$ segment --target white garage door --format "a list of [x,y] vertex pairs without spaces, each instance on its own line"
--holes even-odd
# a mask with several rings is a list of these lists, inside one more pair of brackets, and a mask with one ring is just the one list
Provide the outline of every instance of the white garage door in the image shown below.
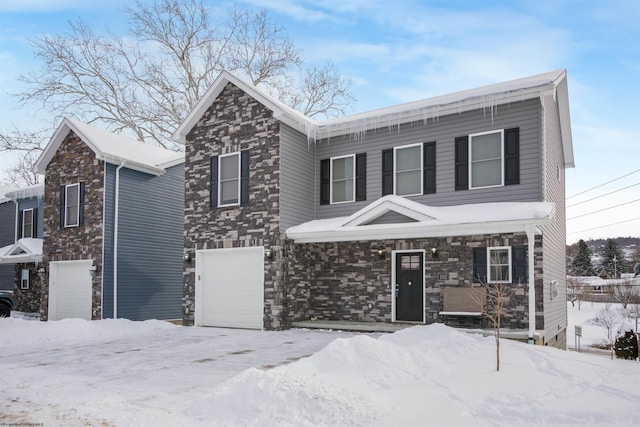
[[263,329],[264,283],[264,247],[259,247],[218,249],[196,251],[195,325],[203,326],[232,327],[254,329]]
[[50,263],[49,282],[49,320],[58,320],[66,318],[78,318],[91,320],[91,295],[92,295],[90,270],[93,260],[81,260],[79,261],[59,261]]

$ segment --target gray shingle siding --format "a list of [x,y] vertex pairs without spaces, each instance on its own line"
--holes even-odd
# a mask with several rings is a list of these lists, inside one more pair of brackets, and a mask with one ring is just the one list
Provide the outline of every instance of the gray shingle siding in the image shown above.
[[[157,319],[177,319],[181,317],[183,233],[184,180],[184,165],[180,164],[168,169],[164,175],[154,176],[124,168],[120,172],[120,186],[118,244],[118,311],[117,316],[134,320]],[[104,317],[113,317],[113,245],[115,181],[115,167],[109,164],[107,174],[107,196],[105,234],[105,271],[103,285],[103,301]]]
[[281,160],[280,187],[280,221],[281,229],[285,230],[289,227],[315,219],[315,202],[316,187],[315,183],[319,178],[315,176],[315,148],[313,143],[308,143],[306,136],[281,123],[280,129],[281,133]]
[[[436,141],[436,194],[408,197],[418,202],[434,206],[445,206],[461,204],[485,202],[538,201],[542,200],[540,130],[540,103],[538,98],[517,103],[499,106],[492,114],[489,110],[477,110],[439,117],[434,123],[431,119],[426,124],[421,121],[400,126],[399,130],[395,128],[388,128],[367,132],[363,139],[356,140],[349,135],[320,142],[316,145],[316,162],[315,171],[319,169],[320,160],[336,156],[367,152],[367,200],[363,202],[346,203],[335,205],[319,205],[319,193],[317,188],[315,200],[318,219],[349,215],[382,196],[381,180],[382,150],[398,146]],[[459,191],[454,191],[454,141],[456,137],[474,133],[509,128],[520,127],[520,185]]]

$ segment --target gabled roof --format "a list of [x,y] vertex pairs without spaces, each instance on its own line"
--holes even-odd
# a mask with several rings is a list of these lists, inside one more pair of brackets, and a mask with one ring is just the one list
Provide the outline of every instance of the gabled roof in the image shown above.
[[0,264],[10,264],[23,263],[40,262],[42,261],[43,239],[33,238],[23,238],[18,240],[15,244],[0,248]]
[[498,105],[538,98],[548,95],[553,95],[558,104],[565,163],[567,167],[574,167],[574,162],[566,71],[558,70],[523,78],[384,108],[323,121],[316,121],[287,106],[270,95],[245,82],[227,71],[223,71],[191,111],[173,135],[174,140],[184,143],[187,135],[226,86],[230,82],[273,111],[274,117],[306,135],[309,141],[316,141],[343,135],[362,136],[366,131],[397,126],[401,124],[421,121],[434,120],[441,116],[479,109],[489,109],[492,113]]
[[184,162],[184,153],[169,150],[132,139],[92,126],[70,118],[64,118],[35,164],[33,170],[37,173],[44,174],[47,166],[70,131],[74,132],[95,154],[97,159],[119,165],[124,163],[127,168],[155,175],[162,175],[167,168]]
[[[350,216],[312,221],[286,229],[286,236],[298,243],[325,242],[436,237],[459,236],[480,234],[535,231],[538,227],[549,223],[555,212],[555,204],[546,202],[521,202],[485,203],[438,207],[424,205],[399,196],[389,195],[375,201]],[[407,218],[407,221],[391,223],[376,223],[375,219],[392,211]]]

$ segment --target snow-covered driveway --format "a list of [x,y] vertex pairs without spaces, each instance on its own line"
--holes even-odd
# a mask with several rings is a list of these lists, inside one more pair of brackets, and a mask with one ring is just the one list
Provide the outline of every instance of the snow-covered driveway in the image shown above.
[[[180,327],[159,321],[131,322],[125,320],[90,322],[75,320],[41,323],[34,329],[33,321],[17,319],[2,319],[0,330],[1,355],[0,422],[42,422],[46,425],[119,425],[181,425],[184,420],[180,413],[197,399],[217,385],[250,367],[265,368],[286,364],[314,353],[336,338],[354,335],[340,332],[295,330],[272,332],[210,328],[194,328]],[[96,414],[105,414],[104,419],[96,418]]]

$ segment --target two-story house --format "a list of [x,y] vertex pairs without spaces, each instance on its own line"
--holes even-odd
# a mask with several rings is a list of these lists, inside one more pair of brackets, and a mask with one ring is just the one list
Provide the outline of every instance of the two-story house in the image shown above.
[[174,134],[174,139],[185,143],[185,256],[183,316],[185,324],[277,329],[305,320],[429,323],[445,321],[445,297],[448,289],[471,289],[483,282],[511,284],[512,293],[502,323],[530,342],[564,346],[566,339],[564,170],[574,166],[566,71],[557,71],[326,121],[315,122],[226,71],[221,74]]
[[0,208],[2,217],[1,234],[5,242],[11,239],[13,243],[0,249],[0,270],[2,274],[3,288],[13,290],[18,299],[18,311],[33,313],[40,312],[41,279],[38,275],[42,259],[42,237],[44,184],[37,184],[31,186],[7,191]]
[[43,224],[43,264],[45,280],[42,294],[41,319],[56,320],[69,317],[89,319],[124,318],[134,320],[157,319],[179,319],[181,314],[182,278],[184,178],[183,154],[126,138],[66,117],[55,132],[34,166],[34,171],[45,175],[45,196]]

